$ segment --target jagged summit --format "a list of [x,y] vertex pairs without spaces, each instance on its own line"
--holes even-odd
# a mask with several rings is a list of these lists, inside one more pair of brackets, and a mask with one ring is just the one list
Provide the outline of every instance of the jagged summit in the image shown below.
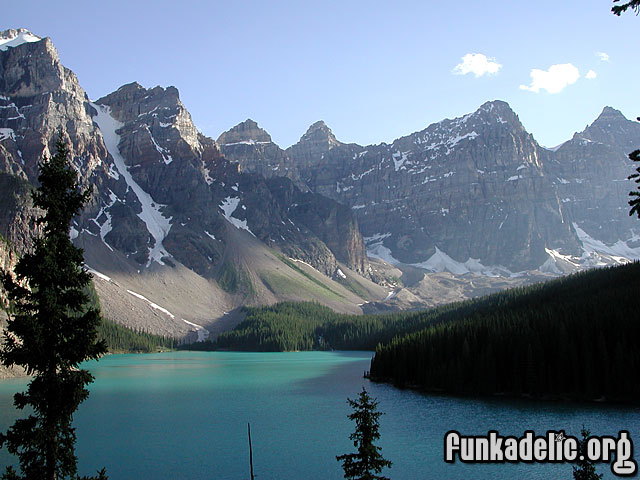
[[229,130],[222,133],[217,140],[218,144],[223,145],[229,145],[239,143],[271,143],[272,140],[269,134],[263,129],[252,119],[247,119]]
[[602,111],[600,115],[598,116],[594,122],[594,124],[599,122],[624,121],[628,120],[622,113],[621,111],[609,106],[605,106]]
[[306,132],[301,138],[298,144],[305,143],[309,143],[321,146],[327,145],[329,149],[342,144],[342,142],[338,141],[330,128],[326,124],[324,121],[320,120],[311,125]]
[[[170,120],[172,114],[176,114],[184,109],[179,97],[179,92],[177,88],[173,86],[169,86],[165,88],[158,86],[148,89],[145,88],[136,82],[133,82],[122,86],[115,91],[107,95],[96,100],[95,103],[101,105],[109,105],[112,110],[112,115],[118,120],[123,122],[130,121],[147,114],[157,117],[164,123],[175,123],[176,120]],[[162,111],[166,115],[159,115]]]
[[640,123],[634,122],[629,120],[618,110],[607,105],[593,123],[586,127],[584,131],[574,135],[574,139],[585,139],[589,141],[601,143],[614,146],[622,147],[625,151],[638,148],[634,140],[640,133]]
[[524,126],[521,123],[518,116],[507,102],[500,100],[494,100],[483,103],[475,112],[462,117],[462,120],[466,121],[469,119],[477,119],[481,122],[493,124],[496,123],[503,124],[521,130],[525,130]]
[[28,30],[23,28],[17,29],[10,29],[0,32],[0,51],[5,51],[9,48],[15,47],[25,43],[37,42],[43,39],[42,38],[32,33]]
[[95,101],[99,104],[106,103],[108,98],[118,97],[122,97],[132,101],[137,101],[146,97],[159,96],[165,96],[172,99],[179,100],[179,92],[177,88],[173,86],[169,86],[165,88],[158,86],[147,90],[136,81],[123,85],[113,92]]
[[315,161],[327,152],[336,147],[344,145],[343,143],[337,140],[330,128],[326,125],[324,121],[320,120],[312,124],[298,142],[287,149],[288,154],[297,161],[299,160],[316,162]]

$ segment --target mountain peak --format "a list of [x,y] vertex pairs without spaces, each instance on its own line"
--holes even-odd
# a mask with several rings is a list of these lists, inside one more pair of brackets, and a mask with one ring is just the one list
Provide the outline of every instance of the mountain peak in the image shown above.
[[581,132],[574,135],[573,139],[580,141],[584,139],[605,144],[619,147],[626,151],[632,149],[637,148],[636,140],[640,134],[640,124],[628,119],[618,110],[609,106],[605,106],[599,116]]
[[222,133],[216,142],[221,145],[226,145],[245,142],[250,142],[270,143],[272,140],[269,134],[263,129],[252,119],[247,119],[229,130]]
[[610,121],[628,120],[622,113],[622,112],[614,108],[609,106],[605,106],[600,114],[597,118],[594,123],[596,122],[603,121],[612,122]]
[[490,115],[498,118],[504,122],[520,124],[518,117],[507,102],[500,100],[493,100],[483,103],[476,112],[476,114],[484,112]]
[[20,45],[24,43],[37,42],[43,39],[42,38],[32,33],[28,30],[23,28],[17,29],[9,29],[0,32],[0,51],[5,51],[9,48],[12,48]]
[[325,150],[329,150],[334,147],[342,144],[342,142],[338,141],[330,128],[326,124],[324,121],[320,120],[311,125],[307,130],[298,143],[299,144],[307,143],[321,148]]

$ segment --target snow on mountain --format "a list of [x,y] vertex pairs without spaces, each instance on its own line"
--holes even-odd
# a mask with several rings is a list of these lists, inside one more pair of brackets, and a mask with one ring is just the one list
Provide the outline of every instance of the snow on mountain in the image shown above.
[[560,275],[589,268],[623,264],[633,261],[640,260],[640,236],[636,234],[626,241],[620,240],[609,246],[605,243],[592,237],[581,228],[573,221],[573,227],[582,245],[582,256],[565,255],[553,249],[545,249],[549,257],[538,269],[543,272]]
[[25,43],[39,42],[42,38],[33,34],[27,30],[22,28],[17,30],[12,29],[0,32],[0,51],[5,51],[9,48],[15,47]]
[[[626,263],[635,260],[640,260],[640,247],[632,247],[628,245],[628,241],[618,240],[614,245],[607,245],[602,241],[594,239],[583,230],[575,223],[572,224],[579,238],[583,245],[584,252],[583,257],[593,256],[595,254],[608,256],[618,263]],[[640,238],[637,235],[629,241],[637,242]]]
[[460,262],[455,260],[437,247],[435,247],[436,252],[427,260],[424,262],[412,264],[412,266],[418,267],[436,273],[444,272],[446,271],[456,275],[463,275],[469,273],[490,277],[509,276],[518,275],[501,266],[485,266],[477,259],[470,258],[465,262]]
[[[223,202],[218,207],[223,210],[224,217],[233,225],[239,229],[243,229],[247,231],[255,237],[253,233],[249,228],[246,220],[241,220],[232,216],[238,206],[240,202],[240,197],[229,197],[231,196],[225,198]],[[235,190],[237,191],[237,187]]]
[[102,133],[107,149],[113,158],[117,169],[140,202],[143,210],[137,215],[145,224],[155,242],[153,247],[149,247],[149,258],[147,268],[153,260],[164,266],[163,257],[169,256],[162,243],[171,228],[171,217],[166,218],[159,209],[165,205],[158,205],[149,194],[143,190],[133,178],[118,147],[121,137],[115,132],[124,125],[110,116],[110,107],[91,103],[98,113],[94,118]]

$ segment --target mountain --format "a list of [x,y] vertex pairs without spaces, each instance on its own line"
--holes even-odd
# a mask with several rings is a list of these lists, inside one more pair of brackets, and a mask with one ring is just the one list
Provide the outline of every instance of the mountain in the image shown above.
[[256,172],[242,171],[238,164],[226,158],[217,142],[198,132],[175,87],[145,89],[135,82],[91,103],[74,74],[62,65],[50,38],[39,39],[23,29],[1,32],[0,71],[0,182],[5,187],[0,217],[0,230],[17,250],[28,248],[30,234],[35,231],[28,192],[37,184],[38,162],[49,153],[61,131],[70,149],[72,162],[79,173],[81,185],[92,187],[92,198],[69,232],[76,243],[84,248],[86,265],[95,272],[95,283],[105,313],[117,322],[156,333],[203,338],[239,320],[230,313],[243,304],[262,304],[285,300],[314,300],[345,312],[361,313],[360,304],[385,297],[386,290],[368,280],[370,270],[358,224],[351,210],[335,201],[301,189],[289,178],[266,178]]
[[270,135],[253,120],[248,119],[220,135],[217,141],[225,158],[240,165],[241,171],[256,173],[266,178],[279,177],[284,176],[290,178],[302,191],[308,191],[307,187],[300,179],[297,168],[289,156],[277,144],[273,143]]
[[592,124],[556,149],[541,148],[506,102],[491,100],[463,118],[446,119],[387,144],[363,146],[341,142],[323,121],[315,122],[294,146],[282,150],[255,121],[248,119],[212,140],[197,130],[175,87],[145,88],[134,82],[91,102],[73,72],[62,65],[51,40],[22,29],[0,32],[0,232],[16,252],[30,248],[30,236],[37,231],[29,193],[37,185],[38,165],[62,131],[82,186],[92,188],[91,200],[69,230],[74,242],[82,247],[106,316],[120,323],[161,334],[200,340],[229,328],[241,320],[238,307],[290,300],[312,300],[349,314],[403,308],[418,308],[463,299],[581,269],[640,258],[640,237],[636,220],[626,215],[631,165],[626,154],[640,144],[640,126],[608,106]]
[[[368,254],[404,268],[411,266],[434,272],[510,277],[534,270],[556,274],[596,265],[615,263],[640,257],[638,224],[627,216],[628,191],[633,187],[626,179],[632,169],[626,154],[640,144],[640,124],[628,120],[618,111],[607,106],[593,124],[554,151],[541,147],[526,130],[508,104],[500,100],[484,103],[476,112],[452,120],[447,119],[388,144],[362,146],[339,142],[323,121],[313,124],[299,142],[284,151],[310,190],[350,206],[357,217],[366,241]],[[251,158],[237,160],[247,168],[251,168]]]

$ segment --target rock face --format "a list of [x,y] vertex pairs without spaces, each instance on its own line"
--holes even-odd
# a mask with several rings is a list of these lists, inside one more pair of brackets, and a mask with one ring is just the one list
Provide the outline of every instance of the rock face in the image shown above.
[[[38,41],[36,37],[25,30],[10,30],[0,33],[0,38],[5,39],[4,47],[0,46],[0,172],[33,184],[37,182],[38,170],[37,163],[45,156],[49,155],[60,132],[64,132],[65,142],[69,145],[72,158],[84,185],[92,184],[98,187],[92,203],[98,202],[99,192],[108,176],[108,167],[103,160],[108,156],[92,117],[85,92],[79,85],[75,74],[61,65],[57,52],[48,37]],[[30,214],[24,210],[29,202],[29,198],[21,198],[16,194],[17,209],[9,208],[3,213],[5,220],[1,226],[11,242],[19,249],[27,247],[29,232],[26,228]],[[24,186],[19,186],[16,179],[5,177],[4,181],[24,193]]]
[[338,141],[329,127],[322,121],[317,121],[309,127],[307,131],[301,138],[299,142],[287,149],[287,153],[292,157],[296,159],[296,162],[309,163],[320,158],[331,149],[345,145]]
[[298,171],[290,157],[279,146],[272,142],[270,135],[253,120],[248,119],[220,135],[217,141],[225,157],[230,161],[239,163],[241,170],[247,172],[256,173],[266,178],[279,177],[285,176],[291,179],[301,190],[308,190],[305,184],[300,179]]
[[[572,267],[608,263],[617,251],[627,251],[626,258],[640,257],[640,250],[636,251],[634,224],[626,216],[627,194],[632,185],[625,179],[632,170],[626,154],[640,144],[640,125],[627,119],[609,106],[591,126],[555,151],[542,148],[524,128],[516,115],[504,101],[486,102],[475,112],[460,118],[442,121],[391,143],[367,146],[340,143],[322,121],[312,125],[300,141],[285,152],[310,190],[351,206],[368,243],[369,253],[392,262],[416,265],[432,271],[473,272],[494,275],[541,268],[558,273],[557,260],[568,260]],[[594,238],[604,243],[595,259],[590,257]],[[617,242],[619,249],[606,249]]]
[[628,216],[628,193],[635,185],[626,179],[633,171],[633,163],[628,158],[628,153],[640,147],[640,123],[629,121],[619,111],[606,106],[599,117],[582,132],[575,134],[572,139],[561,145],[545,165],[546,174],[552,178],[567,217],[590,236],[610,245],[620,240],[629,240],[632,231],[640,228],[636,219]]
[[[249,241],[238,242],[238,235],[256,238],[270,259],[273,251],[309,264],[334,279],[341,263],[364,275],[369,274],[364,245],[356,220],[349,208],[310,192],[302,192],[290,178],[264,179],[270,167],[242,169],[233,159],[235,147],[255,148],[254,159],[272,155],[279,165],[287,163],[284,154],[254,122],[248,121],[222,136],[230,161],[216,142],[198,132],[175,87],[147,89],[133,82],[91,103],[72,72],[62,66],[51,40],[35,37],[25,30],[0,32],[0,185],[3,189],[0,213],[0,231],[18,250],[29,247],[29,238],[34,229],[28,191],[37,184],[38,162],[50,152],[61,131],[83,187],[91,186],[94,193],[84,212],[75,221],[70,234],[84,249],[88,264],[140,275],[184,266],[219,289],[228,287],[230,255],[246,245],[257,246]],[[241,289],[234,287],[231,305],[254,302],[260,279],[257,275]]]

